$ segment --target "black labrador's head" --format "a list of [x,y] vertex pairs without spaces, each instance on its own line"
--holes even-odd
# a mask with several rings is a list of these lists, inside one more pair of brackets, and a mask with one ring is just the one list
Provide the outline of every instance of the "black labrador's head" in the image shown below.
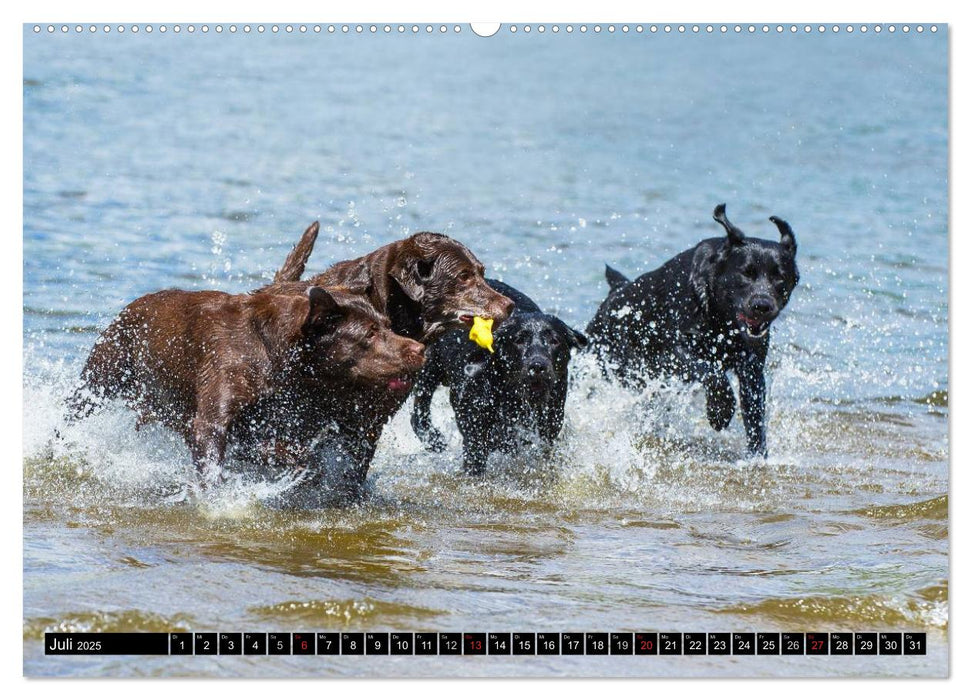
[[771,324],[786,305],[799,279],[795,258],[797,247],[793,232],[788,223],[775,216],[769,217],[781,233],[779,243],[762,239],[748,238],[727,219],[724,203],[714,209],[713,218],[725,228],[727,236],[723,241],[707,241],[699,245],[693,260],[690,281],[704,315],[717,327],[728,326],[747,342],[759,342],[766,337]]
[[554,316],[538,312],[514,312],[494,334],[494,355],[479,349],[466,366],[466,374],[475,381],[495,381],[507,391],[522,395],[533,401],[542,402],[548,398],[558,383],[566,381],[571,350],[585,347],[588,339],[581,333]]

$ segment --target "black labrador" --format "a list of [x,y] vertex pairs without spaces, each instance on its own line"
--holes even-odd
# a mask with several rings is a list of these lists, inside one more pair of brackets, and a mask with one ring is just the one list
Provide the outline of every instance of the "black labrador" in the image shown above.
[[724,203],[715,208],[713,218],[724,227],[727,237],[707,239],[671,259],[659,268],[631,281],[608,266],[605,273],[611,290],[586,330],[603,366],[612,369],[625,384],[637,386],[647,376],[674,376],[688,382],[699,382],[705,387],[708,423],[717,431],[728,426],[735,411],[736,399],[726,372],[733,371],[739,379],[741,410],[750,454],[766,456],[764,367],[770,339],[768,329],[787,303],[799,277],[795,259],[797,246],[791,226],[776,216],[769,217],[781,233],[780,243],[746,237],[726,216]]
[[470,474],[481,475],[491,452],[509,452],[524,430],[539,436],[547,450],[559,434],[563,423],[571,349],[586,347],[587,338],[554,316],[544,313],[532,299],[506,284],[489,279],[488,286],[516,302],[512,314],[497,330],[494,337],[494,355],[470,341],[466,331],[450,331],[428,347],[425,364],[415,381],[414,406],[411,423],[416,434],[429,449],[440,452],[445,446],[444,436],[431,424],[430,407],[433,394],[439,385],[450,386],[450,399],[463,440],[464,468]]

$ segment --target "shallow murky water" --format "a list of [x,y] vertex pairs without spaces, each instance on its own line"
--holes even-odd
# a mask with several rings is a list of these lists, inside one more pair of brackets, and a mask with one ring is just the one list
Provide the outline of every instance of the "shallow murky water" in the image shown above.
[[[25,34],[24,337],[24,668],[28,675],[945,675],[948,667],[948,397],[946,36],[680,37],[475,37],[35,36]],[[709,430],[698,390],[656,382],[635,394],[605,382],[588,356],[574,357],[564,433],[549,462],[528,454],[495,462],[482,482],[461,474],[459,438],[443,392],[436,396],[432,416],[451,441],[441,456],[423,450],[407,425],[410,402],[386,429],[372,469],[373,497],[361,506],[294,514],[259,505],[277,486],[241,473],[203,503],[177,505],[168,498],[192,477],[187,449],[162,428],[134,429],[134,416],[120,405],[78,425],[64,426],[62,404],[97,333],[132,298],[167,286],[245,291],[271,274],[305,226],[319,217],[323,228],[311,269],[357,255],[418,229],[444,230],[467,243],[494,273],[582,329],[605,294],[603,262],[638,275],[716,231],[709,212],[727,199],[732,220],[751,235],[770,236],[769,214],[785,216],[797,233],[802,281],[773,333],[769,397],[769,461],[737,460],[745,441],[737,421],[722,435]],[[928,631],[928,656],[900,658],[344,658],[44,658],[43,631],[544,631]]]

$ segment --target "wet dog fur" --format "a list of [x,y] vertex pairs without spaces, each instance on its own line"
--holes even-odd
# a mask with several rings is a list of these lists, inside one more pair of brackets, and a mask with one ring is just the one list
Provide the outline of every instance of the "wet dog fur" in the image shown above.
[[737,401],[727,373],[734,372],[739,379],[739,398],[749,454],[767,456],[765,421],[765,363],[770,341],[770,326],[786,305],[799,279],[795,237],[789,224],[776,216],[769,217],[781,233],[779,242],[747,237],[727,219],[724,203],[716,206],[713,217],[726,231],[726,237],[708,239],[674,257],[659,268],[631,281],[608,266],[605,274],[611,290],[586,330],[603,366],[627,384],[637,386],[645,376],[672,376],[705,386],[707,419],[715,431],[727,428],[734,414]]

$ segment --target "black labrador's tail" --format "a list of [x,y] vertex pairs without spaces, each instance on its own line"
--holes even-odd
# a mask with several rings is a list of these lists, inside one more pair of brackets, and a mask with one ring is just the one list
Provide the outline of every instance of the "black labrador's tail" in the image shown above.
[[630,279],[628,278],[620,272],[606,264],[605,269],[605,276],[611,292],[621,289],[630,283]]

